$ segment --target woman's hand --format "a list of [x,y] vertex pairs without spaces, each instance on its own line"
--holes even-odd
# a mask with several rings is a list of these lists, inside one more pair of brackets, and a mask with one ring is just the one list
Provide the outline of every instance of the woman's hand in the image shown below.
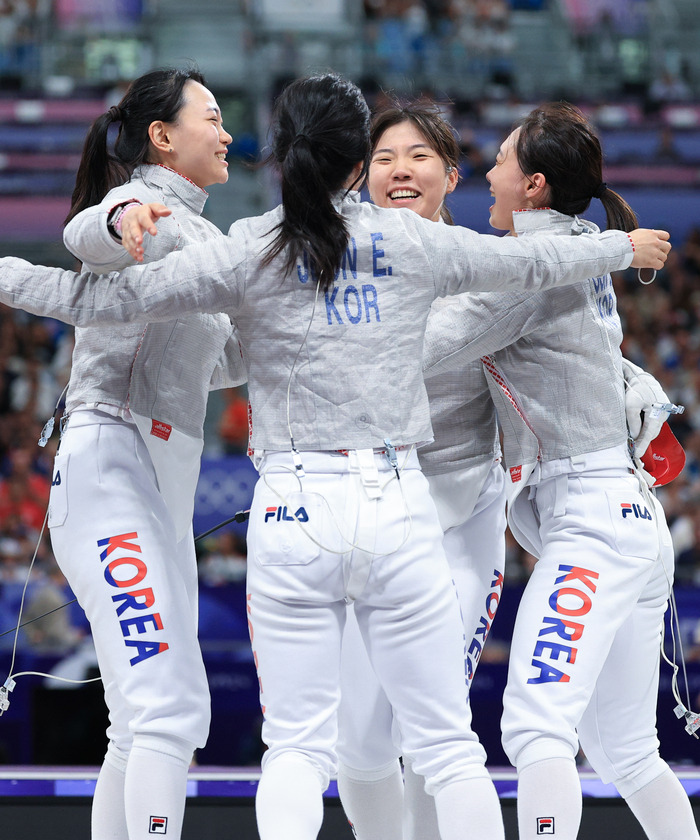
[[670,235],[666,230],[636,229],[628,234],[633,244],[634,252],[631,266],[635,268],[649,268],[659,270],[663,267],[671,248]]
[[161,203],[154,202],[130,207],[121,218],[121,234],[123,246],[137,262],[142,262],[144,253],[143,244],[143,234],[147,232],[152,236],[157,235],[156,223],[158,219],[171,214],[171,210]]

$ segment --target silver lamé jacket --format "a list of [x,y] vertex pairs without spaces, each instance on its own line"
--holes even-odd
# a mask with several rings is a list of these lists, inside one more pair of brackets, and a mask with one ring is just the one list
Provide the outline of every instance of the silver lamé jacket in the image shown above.
[[[536,461],[552,461],[610,448],[627,442],[620,346],[622,333],[611,276],[606,273],[568,287],[540,292],[534,295],[504,294],[461,295],[437,302],[426,335],[424,362],[426,379],[483,357],[489,357],[487,364],[494,374],[486,374],[504,434],[504,457],[508,469]],[[516,234],[524,242],[551,233],[579,239],[598,230],[594,224],[549,210],[533,210],[514,213]]]
[[[149,449],[161,490],[173,514],[180,534],[189,528],[203,442],[203,428],[209,389],[239,385],[246,380],[238,341],[229,318],[222,314],[191,314],[166,322],[146,325],[142,323],[77,328],[67,400],[67,412],[82,408],[97,408],[135,422]],[[64,231],[64,244],[83,264],[85,269],[101,274],[122,270],[136,262],[109,233],[106,220],[112,208],[132,198],[144,203],[163,202],[173,213],[157,222],[157,236],[144,235],[144,263],[153,262],[188,245],[223,237],[222,232],[201,216],[208,194],[179,173],[159,165],[138,166],[129,182],[110,191],[101,203],[85,210],[69,222]]]
[[0,260],[0,302],[82,325],[139,320],[168,320],[189,312],[227,312],[240,330],[253,414],[253,446],[257,451],[289,449],[290,430],[299,449],[318,450],[381,448],[388,437],[396,445],[423,442],[433,438],[422,371],[423,338],[430,305],[436,297],[462,291],[511,288],[530,292],[628,267],[633,257],[628,235],[615,231],[588,237],[499,238],[428,221],[409,210],[391,210],[360,202],[357,193],[337,202],[350,234],[346,256],[334,286],[327,293],[319,292],[307,265],[300,261],[290,277],[283,274],[279,260],[267,267],[260,261],[282,217],[282,208],[233,224],[228,236],[172,253],[159,263],[129,268],[107,279],[36,266],[12,257]]

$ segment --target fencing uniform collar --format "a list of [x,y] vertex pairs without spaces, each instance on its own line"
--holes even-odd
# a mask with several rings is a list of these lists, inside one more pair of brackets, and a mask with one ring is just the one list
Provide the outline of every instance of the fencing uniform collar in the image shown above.
[[581,218],[560,213],[549,208],[515,211],[513,214],[515,234],[519,236],[536,231],[541,232],[549,232],[558,234],[579,235],[583,233],[598,233],[599,229],[597,225]]
[[140,178],[146,185],[160,189],[166,189],[176,195],[189,210],[200,216],[209,194],[189,179],[174,170],[159,164],[145,164],[137,167],[133,176]]
[[353,204],[360,203],[361,199],[361,192],[354,190],[348,191],[344,189],[331,193],[331,200],[334,207],[337,211],[342,211],[343,205],[349,203]]

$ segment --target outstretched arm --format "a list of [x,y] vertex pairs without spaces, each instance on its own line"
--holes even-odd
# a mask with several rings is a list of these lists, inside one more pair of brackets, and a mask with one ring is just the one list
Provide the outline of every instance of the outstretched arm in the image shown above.
[[[171,214],[161,203],[148,203],[151,194],[143,185],[130,182],[111,191],[100,204],[86,208],[76,215],[65,227],[63,237],[66,248],[83,263],[84,269],[102,274],[120,270],[142,260],[156,261],[175,249],[181,240],[181,232],[178,225],[171,221],[169,225],[156,226],[155,221]],[[146,231],[150,235],[145,243],[143,235]]]
[[425,379],[451,371],[458,371],[483,356],[488,355],[508,346],[530,332],[538,324],[538,314],[544,305],[546,292],[532,294],[526,293],[494,293],[467,293],[438,299],[433,302],[428,320],[424,342],[423,369]]
[[108,276],[108,283],[99,275],[86,272],[79,274],[61,269],[35,265],[20,259],[9,257],[0,260],[0,302],[39,315],[49,316],[79,326],[106,324],[112,325],[134,321],[167,321],[184,314],[196,312],[235,314],[241,302],[245,277],[245,241],[243,235],[223,237],[189,246],[182,251],[169,254],[164,260],[141,266],[134,266]]
[[576,236],[545,235],[518,237],[482,234],[457,226],[435,226],[423,219],[405,219],[406,224],[414,223],[429,258],[438,297],[468,291],[533,291],[571,284],[633,266],[638,267],[661,268],[664,264],[671,246],[668,232],[640,229],[628,234],[619,230]]

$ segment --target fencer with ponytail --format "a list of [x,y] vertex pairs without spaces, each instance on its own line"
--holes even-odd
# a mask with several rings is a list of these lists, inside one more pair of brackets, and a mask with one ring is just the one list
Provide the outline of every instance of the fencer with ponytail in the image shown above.
[[[98,204],[111,189],[128,181],[134,169],[140,164],[149,162],[149,127],[154,121],[175,122],[184,103],[184,90],[186,82],[191,80],[205,85],[204,76],[197,71],[168,68],[155,70],[140,77],[133,82],[119,104],[111,107],[93,122],[86,137],[72,197],[70,210],[65,220],[66,224],[83,209]],[[118,123],[119,127],[113,151],[109,150],[108,136],[111,126]]]
[[[267,266],[284,251],[284,271],[289,273],[305,251],[322,290],[331,286],[338,271],[348,242],[347,225],[334,203],[335,194],[358,186],[362,183],[367,169],[370,149],[369,130],[370,116],[368,107],[360,91],[353,83],[333,74],[293,81],[282,93],[274,106],[268,163],[274,164],[280,172],[284,217],[262,263]],[[363,168],[351,185],[346,183],[359,162]]]
[[580,215],[587,209],[592,198],[599,198],[605,210],[607,228],[630,232],[639,226],[635,213],[623,198],[604,183],[602,175],[603,156],[600,143],[583,113],[576,107],[566,102],[546,103],[531,112],[522,120],[516,146],[517,159],[521,170],[528,177],[540,172],[545,176],[550,192],[549,203],[552,209],[567,215]]

